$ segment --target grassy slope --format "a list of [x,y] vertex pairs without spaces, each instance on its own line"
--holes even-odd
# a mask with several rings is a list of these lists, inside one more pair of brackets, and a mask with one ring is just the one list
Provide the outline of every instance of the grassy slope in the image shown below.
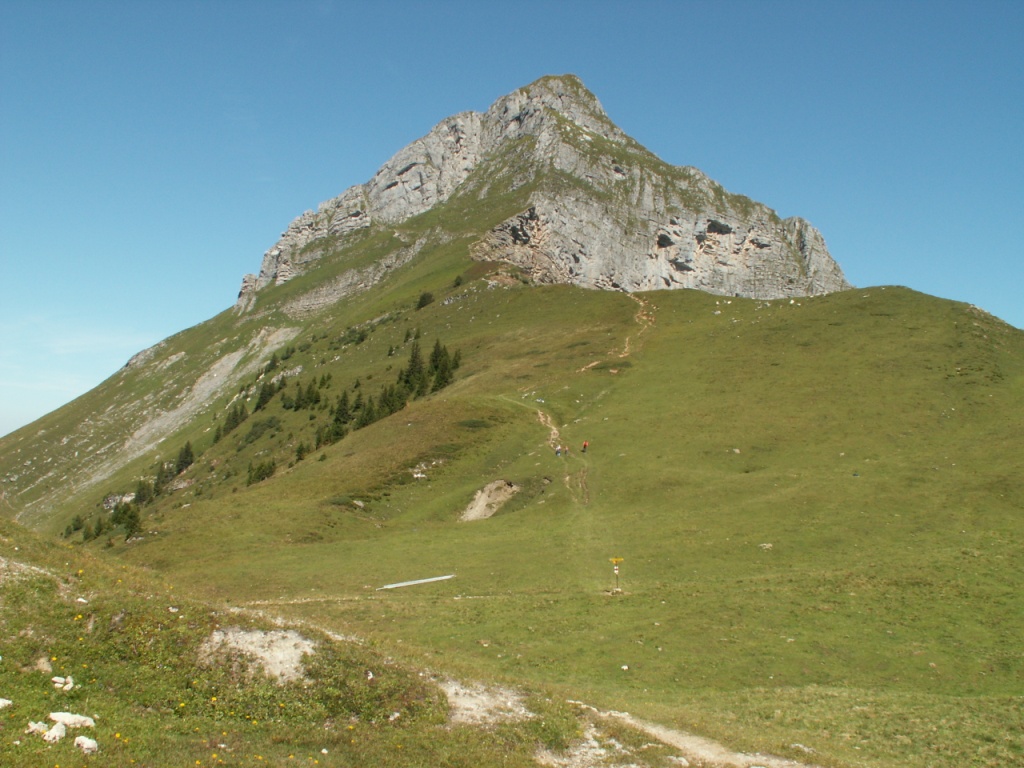
[[[304,661],[307,680],[279,686],[234,656],[217,666],[201,663],[201,646],[215,628],[227,627],[272,629],[276,626],[258,617],[215,608],[187,598],[172,587],[139,570],[44,541],[7,520],[0,520],[0,648],[0,695],[14,703],[0,711],[0,763],[7,768],[34,768],[41,765],[154,766],[245,766],[301,764],[350,768],[369,765],[528,766],[537,747],[562,748],[580,726],[565,705],[551,705],[536,697],[528,701],[537,719],[490,728],[446,723],[444,696],[419,673],[388,660],[372,647],[333,640],[304,626],[299,631],[315,642],[318,650]],[[44,721],[54,710],[93,717],[96,727],[71,731],[56,745],[23,733],[29,721]],[[86,758],[72,743],[81,732],[99,742],[99,753]],[[54,690],[51,675],[72,676],[76,685],[70,692]]]
[[[971,309],[900,289],[870,289],[790,303],[725,300],[685,291],[647,295],[654,321],[645,331],[630,297],[563,288],[484,290],[472,283],[458,302],[434,305],[381,328],[366,343],[346,351],[346,371],[382,370],[386,349],[412,324],[462,350],[466,362],[454,386],[321,452],[261,485],[165,504],[154,520],[161,533],[126,549],[128,559],[155,566],[183,585],[237,601],[271,601],[277,610],[382,641],[394,652],[444,663],[467,674],[562,685],[568,694],[698,729],[738,744],[792,754],[795,741],[848,765],[1003,765],[1022,756],[1019,735],[1006,737],[1021,716],[1022,561],[1019,552],[1021,481],[1017,474],[1024,375],[1020,333]],[[496,478],[512,479],[525,489],[498,516],[463,525],[455,520],[476,489]],[[552,417],[574,454],[556,459],[537,411]],[[450,573],[457,579],[403,591],[375,592],[381,584]],[[623,596],[611,596],[610,556],[623,556]],[[411,482],[410,467],[436,460],[425,481]]]

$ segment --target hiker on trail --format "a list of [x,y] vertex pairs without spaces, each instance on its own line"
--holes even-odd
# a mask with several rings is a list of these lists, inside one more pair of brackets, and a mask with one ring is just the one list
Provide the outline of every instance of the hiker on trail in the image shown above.
[[586,453],[589,443],[590,442],[585,440],[582,445],[582,453]]
[[556,458],[561,456],[561,446],[557,445],[555,450],[556,454]]

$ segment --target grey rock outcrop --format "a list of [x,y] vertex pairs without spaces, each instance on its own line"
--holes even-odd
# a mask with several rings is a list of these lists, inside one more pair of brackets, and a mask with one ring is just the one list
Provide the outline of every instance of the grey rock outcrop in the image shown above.
[[[457,192],[485,200],[496,172],[514,175],[513,186],[533,185],[529,207],[483,235],[473,250],[475,258],[512,263],[535,281],[630,291],[688,287],[721,294],[773,298],[826,293],[850,287],[815,227],[800,218],[781,219],[767,206],[728,192],[697,169],[666,164],[623,133],[609,119],[597,99],[573,76],[545,77],[496,101],[486,113],[465,112],[449,118],[390,158],[371,179],[299,216],[264,256],[259,275],[245,275],[236,307],[242,312],[252,305],[256,292],[269,285],[285,283],[360,229],[398,224],[447,202]],[[369,285],[408,259],[391,257],[384,268],[341,277],[337,289],[322,289],[306,303],[310,308]]]
[[537,283],[567,283],[587,287],[629,291],[690,288],[717,294],[753,297],[766,299],[828,293],[850,287],[837,264],[829,254],[820,233],[801,218],[782,221],[765,216],[746,218],[720,212],[697,211],[687,216],[669,214],[664,210],[647,210],[645,219],[632,231],[600,204],[577,201],[568,207],[556,199],[538,198],[532,207],[492,230],[475,249],[475,256],[483,260],[502,260],[516,265]]

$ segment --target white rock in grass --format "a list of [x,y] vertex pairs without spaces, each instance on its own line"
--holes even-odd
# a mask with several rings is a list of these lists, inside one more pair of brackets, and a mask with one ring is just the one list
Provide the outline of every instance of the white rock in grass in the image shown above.
[[74,746],[81,749],[84,754],[91,754],[98,751],[98,743],[93,739],[83,736],[77,736],[74,742]]
[[58,676],[54,676],[51,680],[54,685],[55,689],[67,692],[71,690],[75,687],[73,679],[71,676],[66,677]]
[[54,712],[49,715],[50,720],[70,728],[87,727],[95,727],[95,721],[90,717],[64,712]]
[[46,734],[48,727],[44,722],[34,722],[30,721],[25,733],[28,734]]
[[55,743],[62,739],[66,734],[66,726],[62,723],[58,722],[43,734],[43,739],[50,743]]
[[0,709],[6,708],[12,705],[13,701],[4,698],[0,698]]

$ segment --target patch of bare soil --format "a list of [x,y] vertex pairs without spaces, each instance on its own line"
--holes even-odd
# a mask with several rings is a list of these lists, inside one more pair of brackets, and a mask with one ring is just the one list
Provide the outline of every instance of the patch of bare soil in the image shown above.
[[473,499],[461,515],[460,521],[471,521],[485,519],[492,516],[510,499],[521,489],[511,481],[497,480],[477,491]]
[[445,680],[438,683],[447,696],[450,709],[450,719],[453,723],[482,725],[527,719],[534,716],[524,705],[522,696],[511,689],[478,685],[468,685],[452,680]]
[[55,578],[54,574],[40,568],[15,561],[0,556],[0,584],[7,581],[30,575],[40,575]]
[[618,741],[603,734],[593,724],[588,723],[581,738],[575,742],[569,750],[559,753],[544,749],[537,752],[534,757],[539,764],[551,768],[639,768],[633,760],[633,754]]
[[[583,709],[592,712],[600,718],[616,719],[679,751],[682,756],[681,765],[695,764],[709,768],[819,768],[813,765],[777,756],[736,752],[715,741],[679,730],[669,728],[641,720],[623,712],[601,711],[580,702],[572,702]],[[591,768],[608,763],[585,763],[581,764],[570,764],[568,768]]]
[[587,483],[588,467],[584,465],[579,471],[566,477],[566,484],[574,498],[577,502],[583,505],[588,505],[590,500],[589,487]]
[[553,449],[561,443],[561,439],[559,430],[554,424],[550,416],[544,412],[538,409],[537,414],[540,422],[549,429],[549,435],[548,444]]
[[[769,755],[736,752],[715,741],[641,720],[623,712],[603,711],[574,700],[573,705],[588,716],[582,735],[567,751],[559,752],[543,749],[536,752],[535,761],[549,768],[634,768],[649,764],[641,752],[652,744],[639,749],[628,747],[609,735],[601,725],[602,721],[615,719],[680,753],[667,759],[681,767],[697,765],[707,768],[819,768],[813,765]],[[448,699],[451,723],[484,726],[527,719],[536,716],[526,708],[522,695],[512,689],[462,683],[449,679],[438,682]]]
[[277,630],[265,631],[230,628],[226,630],[215,630],[200,648],[200,656],[207,663],[213,663],[226,651],[236,651],[257,662],[269,676],[277,678],[282,683],[302,679],[304,675],[302,656],[315,653],[314,643],[293,630]]

